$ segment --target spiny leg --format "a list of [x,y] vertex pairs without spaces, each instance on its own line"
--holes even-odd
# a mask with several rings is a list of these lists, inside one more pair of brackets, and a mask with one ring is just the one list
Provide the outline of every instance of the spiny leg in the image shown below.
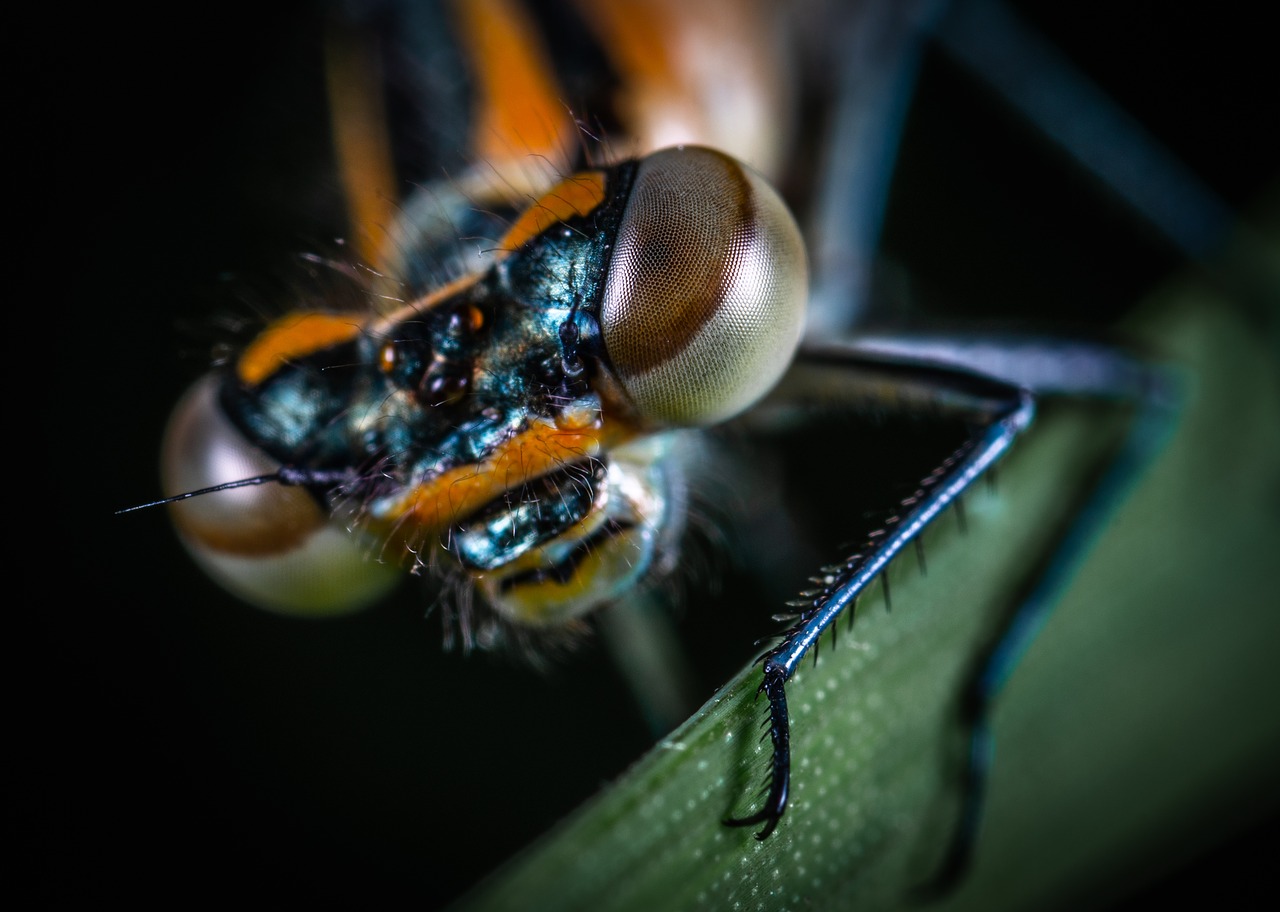
[[[921,370],[911,380],[918,385],[915,393],[935,404],[943,401],[951,410],[985,418],[985,426],[926,479],[903,513],[870,536],[868,546],[829,570],[818,589],[804,592],[797,622],[763,658],[763,679],[759,690],[769,698],[772,755],[768,792],[763,806],[752,815],[724,820],[728,826],[763,826],[756,838],[765,839],[774,831],[786,810],[790,786],[790,737],[785,685],[810,649],[816,649],[821,636],[906,546],[917,540],[921,533],[1000,458],[1032,420],[1035,405],[1030,394],[1014,386],[992,379],[944,369],[935,371]],[[895,372],[899,365],[849,364],[849,368],[864,372],[860,380],[872,387],[885,381],[884,371]]]
[[758,836],[764,839],[775,829],[785,811],[789,793],[790,747],[785,685],[803,657],[842,610],[851,609],[856,598],[908,542],[919,542],[919,533],[948,506],[954,506],[963,525],[961,494],[989,469],[1030,422],[1034,410],[1029,390],[1052,395],[1137,404],[1138,414],[1126,443],[1067,533],[1057,557],[1045,567],[1038,588],[1011,617],[1005,629],[978,662],[977,671],[963,695],[961,720],[970,740],[961,783],[965,802],[946,857],[923,893],[944,891],[965,872],[980,819],[992,754],[990,705],[1046,615],[1053,595],[1061,591],[1089,543],[1127,487],[1167,438],[1182,399],[1178,377],[1105,346],[1023,337],[948,339],[903,336],[866,339],[807,348],[783,395],[794,404],[830,404],[832,383],[823,373],[835,367],[844,372],[839,400],[848,408],[867,401],[879,407],[963,414],[983,429],[925,480],[917,494],[903,502],[904,511],[869,538],[870,545],[840,564],[823,568],[822,586],[787,604],[798,610],[797,621],[776,647],[765,654],[762,691],[769,695],[773,759],[766,803],[757,813],[725,822],[731,825],[765,825]]

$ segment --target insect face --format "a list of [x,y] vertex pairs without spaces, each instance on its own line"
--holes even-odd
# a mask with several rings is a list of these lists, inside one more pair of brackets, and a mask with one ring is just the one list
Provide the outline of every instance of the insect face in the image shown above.
[[[801,337],[807,291],[804,250],[794,221],[776,193],[747,167],[716,151],[679,147],[563,180],[513,223],[491,265],[382,317],[320,313],[291,314],[267,329],[224,375],[203,379],[176,414],[166,441],[166,482],[170,495],[273,472],[281,482],[196,498],[174,505],[185,542],[216,578],[249,599],[280,610],[301,610],[318,599],[324,611],[363,606],[389,585],[384,562],[417,570],[442,564],[465,573],[491,607],[506,621],[543,628],[569,623],[631,586],[651,566],[673,520],[664,509],[675,470],[646,438],[676,427],[710,425],[744,410],[774,385]],[[204,505],[226,494],[242,500],[232,510]]]

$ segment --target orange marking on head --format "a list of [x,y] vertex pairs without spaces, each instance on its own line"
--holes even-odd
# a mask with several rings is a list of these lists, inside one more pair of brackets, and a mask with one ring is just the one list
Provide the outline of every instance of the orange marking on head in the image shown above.
[[602,171],[589,171],[576,174],[559,182],[521,214],[502,239],[501,246],[507,250],[514,250],[556,223],[575,216],[586,216],[603,202],[605,194],[605,177]]
[[525,430],[498,446],[492,454],[478,463],[455,467],[405,493],[391,509],[382,513],[376,520],[398,530],[393,534],[407,540],[427,531],[442,530],[491,503],[505,492],[571,464],[598,457],[602,451],[632,435],[633,431],[621,422],[598,422],[591,428],[564,430],[545,420],[538,420]]
[[365,315],[352,313],[342,314],[310,312],[295,312],[279,319],[267,327],[242,354],[237,364],[237,373],[241,381],[247,385],[259,384],[288,362],[350,339],[357,335],[365,325]]
[[[438,306],[445,301],[458,295],[477,283],[484,275],[481,271],[464,275],[396,309],[369,326],[369,330],[374,336],[383,337],[394,333],[394,328],[397,323],[417,319],[426,312]],[[478,330],[483,324],[483,312],[473,306],[468,316],[474,329]]]

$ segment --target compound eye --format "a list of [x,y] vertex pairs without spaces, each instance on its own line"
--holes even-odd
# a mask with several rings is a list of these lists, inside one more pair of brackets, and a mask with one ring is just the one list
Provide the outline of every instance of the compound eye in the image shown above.
[[762,177],[734,158],[704,147],[676,147],[653,153],[639,163],[631,195],[622,217],[602,299],[601,324],[606,350],[618,379],[643,421],[659,425],[707,425],[729,418],[750,406],[776,383],[791,360],[802,333],[807,295],[807,261],[799,229],[783,201]]
[[[365,537],[341,527],[304,488],[270,483],[201,495],[169,505],[181,540],[198,564],[223,587],[254,605],[284,614],[318,616],[350,613],[367,605],[397,583],[399,572],[370,558],[377,548]],[[225,415],[218,401],[219,377],[211,374],[198,381],[176,407],[166,430],[162,453],[162,485],[167,496],[277,471],[279,464],[247,440]]]

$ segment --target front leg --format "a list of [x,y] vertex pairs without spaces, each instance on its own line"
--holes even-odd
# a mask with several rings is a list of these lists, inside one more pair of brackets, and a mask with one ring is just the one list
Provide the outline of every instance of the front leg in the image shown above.
[[768,792],[764,807],[749,816],[725,820],[728,826],[764,825],[756,837],[763,840],[773,832],[786,810],[790,784],[790,739],[785,684],[811,649],[816,649],[820,638],[888,566],[890,562],[982,476],[1003,455],[1034,418],[1034,402],[1029,393],[1010,386],[965,375],[953,378],[964,382],[953,385],[949,392],[956,396],[960,387],[982,386],[984,395],[971,403],[990,403],[993,388],[1001,387],[1005,394],[995,418],[921,482],[920,488],[902,502],[903,511],[888,518],[880,528],[870,534],[864,547],[838,564],[824,569],[815,589],[806,591],[793,606],[799,609],[798,619],[779,644],[764,655],[761,691],[768,696],[770,707],[770,732],[773,749]]

